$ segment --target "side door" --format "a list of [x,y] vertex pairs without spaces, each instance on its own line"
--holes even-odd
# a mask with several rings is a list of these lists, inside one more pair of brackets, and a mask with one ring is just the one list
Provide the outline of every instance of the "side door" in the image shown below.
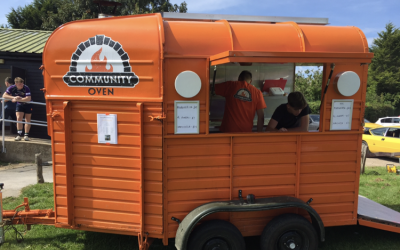
[[371,135],[372,134],[367,141],[368,143],[369,150],[373,153],[380,152],[386,152],[381,150],[385,150],[384,144],[386,132],[387,132],[388,128],[376,128],[378,129],[374,129],[370,130]]
[[384,136],[383,147],[385,148],[385,152],[392,153],[399,153],[400,155],[400,128],[389,128],[389,129],[387,132],[385,138]]
[[14,80],[16,77],[19,77],[23,79],[24,79],[24,83],[27,84],[26,74],[25,70],[14,66],[11,66],[11,77],[14,82]]

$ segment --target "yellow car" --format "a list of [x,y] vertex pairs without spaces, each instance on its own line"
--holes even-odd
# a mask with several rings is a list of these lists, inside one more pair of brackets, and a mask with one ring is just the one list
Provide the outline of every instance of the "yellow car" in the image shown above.
[[372,123],[366,119],[364,119],[364,132],[369,131],[369,130],[374,128],[383,127],[382,125],[374,123]]
[[391,156],[395,157],[400,158],[400,126],[392,126],[390,127],[380,127],[372,129],[372,127],[369,131],[365,131],[362,137],[364,145],[366,143],[367,149],[366,157],[381,156]]

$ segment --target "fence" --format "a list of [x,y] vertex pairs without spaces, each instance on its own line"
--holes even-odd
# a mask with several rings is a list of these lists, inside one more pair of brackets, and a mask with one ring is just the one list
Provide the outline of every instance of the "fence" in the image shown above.
[[[0,98],[2,105],[1,112],[2,115],[0,120],[2,124],[2,153],[6,153],[5,142],[5,122],[15,123],[30,124],[30,125],[43,126],[47,127],[47,122],[35,120],[31,120],[31,122],[19,121],[5,119],[4,116],[5,111],[4,106],[4,101],[2,101],[6,99],[8,100],[12,100],[8,98]],[[32,101],[28,103],[31,104],[33,104],[46,106],[46,104],[44,103],[36,102],[32,102]]]

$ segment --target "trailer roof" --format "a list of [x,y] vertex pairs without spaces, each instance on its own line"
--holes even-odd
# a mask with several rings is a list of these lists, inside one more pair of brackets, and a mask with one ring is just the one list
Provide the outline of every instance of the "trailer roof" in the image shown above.
[[315,18],[293,17],[266,16],[260,16],[238,15],[216,14],[209,14],[187,13],[163,12],[161,14],[164,19],[170,20],[174,19],[191,20],[208,20],[210,21],[225,20],[233,22],[237,21],[244,22],[266,22],[270,23],[285,22],[293,21],[299,24],[328,25],[328,18]]

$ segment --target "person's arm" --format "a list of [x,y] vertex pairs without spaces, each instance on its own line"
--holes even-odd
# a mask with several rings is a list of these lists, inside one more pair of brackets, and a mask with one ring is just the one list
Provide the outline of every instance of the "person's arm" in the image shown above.
[[261,132],[263,131],[264,119],[264,109],[259,109],[255,112],[257,112],[258,121],[257,122],[257,132]]
[[[6,92],[4,92],[2,96],[4,98],[7,98],[5,97],[6,93]],[[11,100],[5,99],[3,101],[3,102],[7,102]]]
[[308,132],[309,122],[309,115],[305,115],[300,118],[300,126],[295,128],[291,128],[287,129],[287,131],[292,132],[298,131],[299,132]]
[[12,100],[14,100],[14,96],[12,96],[6,92],[4,92],[3,97],[4,98],[8,98],[8,100],[5,100],[5,102],[9,101],[16,102]]
[[272,119],[270,121],[267,127],[266,131],[270,131],[291,132],[306,132],[308,131],[309,123],[309,117],[307,114],[306,116],[302,116],[300,121],[300,125],[299,127],[291,128],[285,128],[283,127],[278,130],[277,131],[276,127],[278,123],[276,120]]
[[18,102],[27,102],[31,101],[31,96],[27,96],[23,98],[18,96],[16,98]]
[[271,118],[267,126],[266,131],[279,132],[277,131],[286,132],[287,130],[288,129],[281,127],[283,128],[278,129],[280,130],[276,129],[276,128],[278,124],[278,121],[274,120],[276,119]]
[[24,87],[25,91],[25,96],[24,98],[20,97],[17,97],[18,102],[27,102],[31,101],[31,94],[30,89],[29,87],[25,85]]

